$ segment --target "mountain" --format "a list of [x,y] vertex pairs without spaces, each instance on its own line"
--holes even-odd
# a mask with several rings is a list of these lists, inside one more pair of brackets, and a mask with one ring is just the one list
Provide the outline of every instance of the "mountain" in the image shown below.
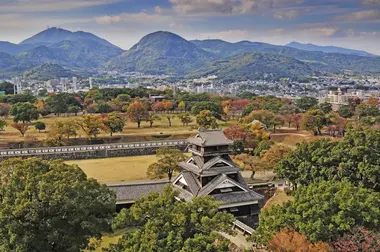
[[376,74],[380,73],[380,57],[370,57],[336,53],[326,53],[318,51],[307,51],[285,46],[280,46],[257,42],[243,41],[235,43],[231,43],[220,40],[197,40],[191,42],[204,50],[218,54],[221,57],[231,57],[249,52],[253,52],[273,54],[279,55],[296,59],[304,62],[310,66],[315,71],[330,73],[342,73],[343,70],[349,70],[358,73],[372,73]]
[[255,53],[247,53],[239,56],[235,56],[231,58],[227,58],[216,61],[206,68],[192,74],[188,77],[197,77],[215,75],[226,81],[237,81],[251,79],[262,79],[265,75],[277,79],[285,77],[291,77],[310,76],[315,73],[309,65],[296,59],[272,54],[259,53],[253,52]]
[[107,63],[106,69],[110,70],[114,70],[127,72],[136,71],[155,74],[161,74],[182,75],[200,68],[210,62],[218,58],[216,55],[202,50],[192,43],[173,33],[163,31],[159,31],[154,33],[149,34],[144,37],[135,45],[131,49]]
[[50,63],[48,64],[44,64],[42,65],[29,70],[29,71],[24,72],[24,77],[42,81],[45,81],[56,78],[70,77],[77,76],[72,72],[56,64],[52,64]]
[[322,46],[311,44],[304,44],[296,42],[292,42],[284,46],[301,50],[308,51],[317,51],[327,53],[335,53],[352,55],[361,56],[371,57],[376,56],[376,55],[363,51],[358,50],[348,49],[340,47],[330,46]]
[[0,52],[6,53],[11,55],[15,55],[24,51],[30,50],[31,49],[37,47],[36,45],[26,44],[21,45],[8,42],[4,41],[0,41]]
[[118,47],[103,39],[98,37],[93,34],[81,31],[76,32],[72,32],[61,28],[52,27],[45,30],[25,40],[20,43],[21,45],[28,44],[49,45],[57,43],[64,41],[74,41],[87,40],[85,41],[91,40],[105,46],[113,47],[118,48]]
[[[20,73],[37,66],[49,63],[57,64],[67,68],[78,70],[83,70],[87,71],[99,67],[117,56],[121,55],[125,51],[120,48],[113,45],[107,41],[89,33],[83,32],[73,32],[57,28],[50,28],[24,41],[18,45],[7,42],[0,42],[0,52],[3,51],[9,55],[15,55],[11,60],[8,56],[4,60],[0,58],[0,62],[8,61],[7,69],[15,69],[13,71]],[[6,71],[3,68],[2,72]]]

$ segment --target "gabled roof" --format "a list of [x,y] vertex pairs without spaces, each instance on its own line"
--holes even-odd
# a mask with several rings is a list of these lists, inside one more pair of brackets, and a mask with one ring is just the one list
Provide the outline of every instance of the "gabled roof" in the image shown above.
[[233,163],[226,160],[220,156],[216,156],[203,165],[202,170],[210,170],[208,169],[213,168],[214,165],[218,163],[224,163],[226,167],[227,166],[232,167],[237,167]]
[[198,134],[194,137],[188,139],[188,142],[195,145],[204,147],[211,146],[233,145],[233,141],[229,140],[224,134],[222,130],[200,130]]
[[221,174],[215,178],[204,187],[200,190],[197,196],[205,196],[209,194],[214,190],[221,184],[224,182],[227,182],[233,184],[237,187],[240,187],[243,191],[247,191],[247,189],[235,181],[224,174]]
[[[242,169],[236,166],[233,162],[229,157],[230,156],[217,156],[205,163],[204,162],[203,158],[202,158],[198,156],[192,156],[187,161],[179,163],[179,167],[183,169],[184,170],[189,171],[195,174],[200,175],[211,175],[215,174],[216,175],[222,173],[232,173],[241,171]],[[223,163],[226,165],[222,166],[214,166],[219,163]]]

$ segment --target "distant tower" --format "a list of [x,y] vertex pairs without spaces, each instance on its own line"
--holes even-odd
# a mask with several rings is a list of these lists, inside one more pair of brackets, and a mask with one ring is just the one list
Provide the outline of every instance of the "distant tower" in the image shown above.
[[17,77],[19,76],[15,77],[12,80],[13,86],[14,84],[14,94],[21,94],[22,92],[22,82],[21,77]]
[[89,81],[90,89],[94,88],[93,87],[93,78],[91,77],[89,77]]
[[74,93],[77,89],[77,77],[73,77],[72,79],[73,85],[73,87]]

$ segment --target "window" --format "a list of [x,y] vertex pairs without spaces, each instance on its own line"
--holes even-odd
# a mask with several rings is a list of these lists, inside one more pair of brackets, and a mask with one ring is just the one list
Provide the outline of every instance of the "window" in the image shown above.
[[220,191],[222,193],[232,192],[234,190],[231,188],[221,188]]

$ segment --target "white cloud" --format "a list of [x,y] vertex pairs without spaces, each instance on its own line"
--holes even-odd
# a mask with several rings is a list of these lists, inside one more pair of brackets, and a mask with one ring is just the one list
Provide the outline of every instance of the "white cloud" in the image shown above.
[[257,10],[261,9],[270,8],[278,6],[290,5],[299,4],[303,3],[303,0],[169,0],[172,4],[175,11],[180,14],[209,13],[236,14],[248,14],[257,12]]
[[125,22],[134,23],[139,23],[152,24],[157,23],[168,22],[172,20],[172,17],[158,14],[154,13],[155,14],[149,14],[145,12],[141,12],[139,13],[122,13],[118,15],[110,16],[106,15],[104,16],[96,17],[96,22],[100,24],[109,24]]
[[286,10],[282,10],[276,11],[273,15],[274,18],[282,20],[290,20],[295,19],[304,14],[298,9],[290,9]]
[[220,39],[232,42],[236,42],[244,40],[249,40],[253,38],[251,32],[247,30],[225,30],[227,31],[211,32],[199,33],[200,39]]
[[336,17],[336,20],[341,21],[353,22],[362,21],[380,21],[380,10],[363,10],[365,11],[361,11],[350,13],[351,14],[340,15]]
[[86,7],[104,5],[117,2],[121,0],[15,0],[11,1],[5,0],[0,0],[0,6],[1,4],[0,12],[6,13],[9,12],[32,12],[53,11],[70,10],[83,8]]
[[380,0],[361,0],[362,4],[370,6],[375,6],[380,5]]

